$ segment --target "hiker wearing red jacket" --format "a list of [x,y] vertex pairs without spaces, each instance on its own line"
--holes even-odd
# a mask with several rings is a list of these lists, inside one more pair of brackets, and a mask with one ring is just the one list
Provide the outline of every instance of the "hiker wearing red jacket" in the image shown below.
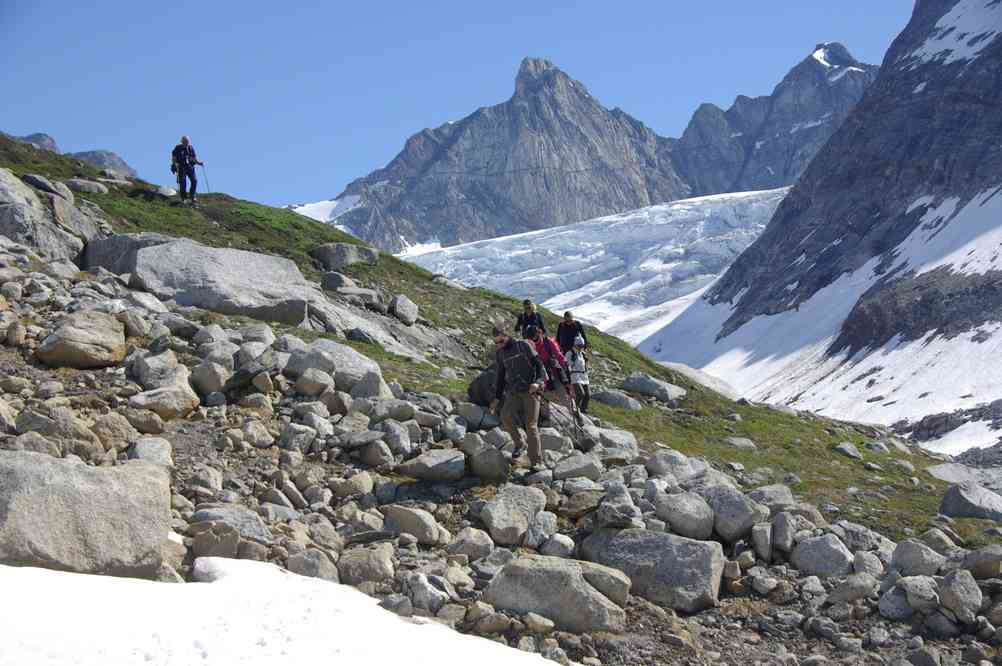
[[[574,389],[570,381],[570,369],[567,361],[556,342],[535,326],[526,326],[525,337],[533,343],[537,354],[548,374],[548,379],[543,397],[545,401],[554,402],[563,406],[573,413],[575,412]],[[547,411],[544,407],[543,414]]]

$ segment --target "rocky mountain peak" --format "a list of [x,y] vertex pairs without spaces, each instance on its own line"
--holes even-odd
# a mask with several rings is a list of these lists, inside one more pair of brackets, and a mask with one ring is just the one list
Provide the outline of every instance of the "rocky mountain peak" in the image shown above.
[[827,68],[836,67],[842,67],[859,66],[863,65],[860,61],[856,60],[845,46],[838,42],[825,42],[817,45],[809,58]]
[[515,96],[521,96],[533,93],[538,90],[556,77],[567,77],[564,73],[549,60],[539,58],[525,57],[521,63],[515,81]]

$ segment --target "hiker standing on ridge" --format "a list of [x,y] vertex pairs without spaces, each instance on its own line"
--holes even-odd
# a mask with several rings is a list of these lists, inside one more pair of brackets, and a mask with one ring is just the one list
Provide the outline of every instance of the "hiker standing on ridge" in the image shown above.
[[526,331],[529,326],[534,326],[539,329],[545,334],[546,330],[541,314],[537,311],[535,306],[530,299],[523,300],[523,311],[518,317],[515,326],[515,334],[524,338],[528,338]]
[[534,468],[542,462],[542,449],[538,426],[541,398],[546,379],[546,374],[543,365],[530,343],[510,337],[500,327],[494,326],[493,335],[496,351],[496,374],[495,397],[490,406],[491,413],[497,413],[499,404],[503,400],[500,416],[502,427],[514,440],[515,450],[512,456],[513,461],[520,456],[525,444],[516,419],[521,411],[524,420],[530,463]]
[[[198,160],[195,150],[191,144],[188,136],[182,136],[179,144],[174,147],[172,154],[171,172],[177,175],[180,197],[183,202],[187,196],[193,204],[196,200],[197,180],[194,166],[205,164]],[[186,185],[190,181],[190,190]]]
[[587,337],[584,328],[580,322],[575,321],[571,312],[568,311],[564,313],[563,319],[557,327],[556,336],[557,342],[562,353],[567,354],[574,346],[577,337],[581,337],[586,348],[588,345]]

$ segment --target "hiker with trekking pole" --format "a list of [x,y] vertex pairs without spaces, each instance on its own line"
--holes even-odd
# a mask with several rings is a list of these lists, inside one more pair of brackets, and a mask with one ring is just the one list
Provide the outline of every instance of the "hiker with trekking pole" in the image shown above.
[[172,154],[171,172],[177,176],[180,197],[182,202],[188,198],[193,205],[196,201],[197,181],[195,169],[196,165],[202,165],[204,171],[204,163],[198,159],[194,148],[191,144],[188,136],[182,136],[178,145],[173,149]]
[[566,359],[555,341],[534,325],[528,325],[525,330],[525,336],[534,346],[535,350],[548,374],[548,378],[543,395],[544,402],[542,409],[541,418],[545,421],[549,419],[549,403],[555,403],[561,405],[573,414],[576,423],[580,423],[581,419],[575,396],[575,388],[571,381],[570,367]]

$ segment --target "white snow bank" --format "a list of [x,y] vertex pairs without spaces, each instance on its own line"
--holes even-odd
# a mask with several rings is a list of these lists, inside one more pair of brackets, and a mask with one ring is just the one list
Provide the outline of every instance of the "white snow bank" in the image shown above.
[[684,308],[692,298],[713,281],[761,233],[788,189],[728,194],[681,200],[555,228],[426,251],[426,247],[409,248],[401,257],[467,286],[483,287],[538,302],[555,311],[572,310],[577,317],[634,344],[664,326]]
[[542,658],[484,639],[463,635],[431,621],[405,620],[377,606],[377,601],[350,587],[293,575],[267,563],[203,557],[195,563],[201,579],[214,582],[176,584],[58,572],[42,569],[0,566],[0,585],[7,603],[0,604],[0,664],[43,666],[151,666],[246,666],[324,664],[377,666],[382,664],[433,663],[437,666],[495,666],[545,663]]

